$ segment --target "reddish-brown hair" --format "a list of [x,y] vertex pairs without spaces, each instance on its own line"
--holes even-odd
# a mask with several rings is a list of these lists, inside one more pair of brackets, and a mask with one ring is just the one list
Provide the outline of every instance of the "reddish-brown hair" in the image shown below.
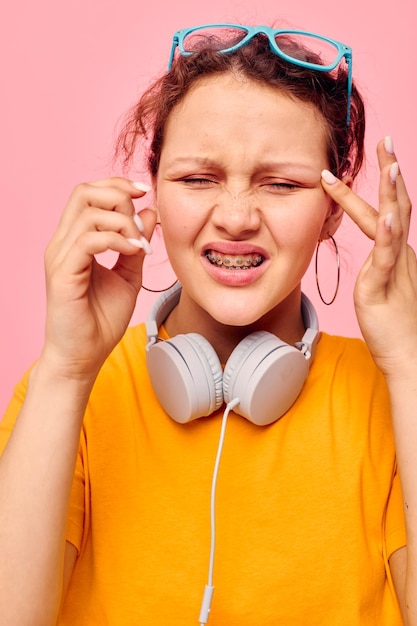
[[[204,78],[230,72],[264,85],[268,85],[300,101],[312,103],[324,119],[328,137],[328,156],[330,169],[338,176],[348,174],[355,177],[360,170],[364,156],[365,115],[363,101],[356,87],[352,85],[350,124],[346,126],[347,108],[347,70],[342,61],[337,71],[328,73],[301,67],[286,61],[271,51],[266,36],[257,35],[246,45],[231,53],[218,53],[218,43],[205,39],[199,51],[188,57],[178,55],[170,71],[159,78],[147,89],[138,102],[127,114],[116,144],[116,154],[123,159],[125,167],[133,160],[139,144],[146,149],[146,165],[151,175],[155,176],[158,170],[166,123],[172,111],[183,99],[196,82]],[[298,48],[298,55],[311,62],[318,62],[318,56],[304,48]]]

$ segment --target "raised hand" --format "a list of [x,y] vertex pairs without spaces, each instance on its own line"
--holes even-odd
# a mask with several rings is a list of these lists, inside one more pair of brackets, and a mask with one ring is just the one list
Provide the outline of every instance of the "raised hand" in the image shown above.
[[[94,378],[106,357],[123,335],[133,312],[140,285],[144,255],[151,250],[148,242],[155,224],[155,211],[145,209],[137,217],[132,199],[142,197],[148,187],[122,178],[114,178],[77,186],[72,193],[53,237],[46,250],[45,258],[47,293],[47,314],[45,343],[41,359],[47,358],[63,376],[78,378]],[[112,270],[104,267],[97,262],[94,256],[109,249],[120,254]]]
[[366,235],[374,240],[374,246],[358,276],[354,292],[355,307],[361,331],[378,366],[387,377],[400,375],[407,366],[407,355],[411,355],[414,360],[417,353],[417,266],[415,253],[407,242],[409,231],[411,212],[411,203],[406,190],[405,184],[393,151],[391,138],[387,138],[378,144],[377,151],[380,173],[379,200],[379,212],[359,197],[345,184],[326,171],[322,175],[322,183],[325,190],[331,197],[353,220]]

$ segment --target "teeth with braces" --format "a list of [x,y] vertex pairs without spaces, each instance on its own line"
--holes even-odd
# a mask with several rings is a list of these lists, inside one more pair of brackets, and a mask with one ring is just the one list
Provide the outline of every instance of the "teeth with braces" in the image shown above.
[[255,267],[256,267],[262,263],[263,257],[259,255],[249,256],[245,258],[239,256],[232,258],[225,256],[223,257],[215,253],[208,251],[206,255],[209,261],[213,264],[224,267],[224,268],[233,270],[240,269],[246,270]]

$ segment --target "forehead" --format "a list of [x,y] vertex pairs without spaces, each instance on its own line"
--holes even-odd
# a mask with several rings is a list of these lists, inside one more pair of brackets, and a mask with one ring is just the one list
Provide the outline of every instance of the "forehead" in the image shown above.
[[321,114],[312,103],[301,101],[278,89],[231,73],[227,73],[198,80],[171,112],[166,125],[162,153],[188,149],[200,151],[203,155],[205,150],[240,150],[247,154],[257,150],[263,152],[263,157],[267,156],[266,152],[274,156],[277,150],[291,150],[295,154],[310,153],[311,158],[327,155],[327,125]]

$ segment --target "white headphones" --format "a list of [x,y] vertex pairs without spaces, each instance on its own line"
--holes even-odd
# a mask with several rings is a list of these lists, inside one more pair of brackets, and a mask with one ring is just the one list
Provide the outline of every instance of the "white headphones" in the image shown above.
[[146,323],[148,342],[146,346],[146,362],[152,385],[162,407],[177,422],[186,423],[197,418],[208,415],[237,398],[239,402],[232,410],[258,425],[267,425],[279,419],[290,407],[299,395],[309,371],[319,337],[318,318],[310,300],[302,293],[302,313],[306,331],[301,341],[291,346],[267,331],[254,332],[241,341],[232,352],[223,370],[217,354],[209,342],[197,333],[181,334],[164,341],[158,338],[158,328],[180,300],[181,284],[177,283],[157,299],[150,311]]

